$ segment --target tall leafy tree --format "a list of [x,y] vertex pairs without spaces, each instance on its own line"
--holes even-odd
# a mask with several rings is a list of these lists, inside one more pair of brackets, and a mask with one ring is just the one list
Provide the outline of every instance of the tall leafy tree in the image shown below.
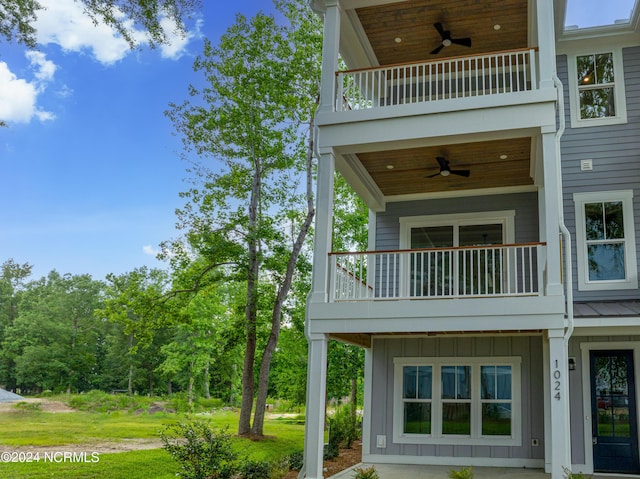
[[19,315],[8,329],[2,347],[15,358],[16,385],[30,389],[83,390],[91,389],[96,383],[100,366],[98,362],[98,347],[104,336],[103,325],[93,312],[101,306],[103,283],[91,279],[90,275],[61,275],[53,270],[47,277],[27,284],[19,306]]
[[[271,16],[260,13],[250,20],[240,14],[216,46],[207,41],[202,55],[195,60],[194,69],[203,75],[207,85],[189,88],[193,100],[172,106],[168,114],[183,137],[186,150],[197,154],[203,161],[194,165],[195,186],[183,195],[190,201],[179,212],[180,224],[188,230],[194,245],[193,236],[199,236],[198,248],[207,251],[211,260],[220,261],[233,250],[232,260],[235,279],[246,281],[245,342],[239,434],[262,434],[263,412],[267,393],[270,361],[278,339],[283,310],[296,268],[297,261],[314,216],[313,203],[310,195],[312,151],[305,139],[303,124],[310,121],[317,95],[316,83],[320,51],[303,42],[319,44],[319,27],[314,37],[298,36],[295,26],[302,21],[302,4],[283,3],[279,5],[290,18],[290,25],[281,25]],[[261,359],[256,416],[251,427],[252,406],[256,390],[254,368],[257,358],[259,306],[261,302],[258,292],[261,281],[273,282],[275,292],[270,302],[272,313],[268,339]],[[213,167],[204,163],[205,157],[215,160]]]
[[[184,26],[183,19],[192,14],[200,5],[200,0],[75,0],[82,3],[86,14],[96,23],[104,23],[117,30],[132,48],[137,44],[131,24],[143,28],[148,34],[150,45],[168,43],[168,36],[162,24],[163,18],[168,18],[174,21],[178,31],[184,32]],[[16,41],[32,48],[36,47],[36,29],[34,25],[39,12],[45,8],[42,2],[38,0],[0,0],[0,35],[8,41]]]

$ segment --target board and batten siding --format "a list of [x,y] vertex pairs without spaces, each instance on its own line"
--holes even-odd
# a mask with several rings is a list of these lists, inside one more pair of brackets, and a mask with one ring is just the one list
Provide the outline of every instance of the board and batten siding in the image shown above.
[[[374,339],[371,372],[372,382],[370,420],[370,455],[407,456],[407,463],[410,456],[482,458],[534,460],[544,459],[543,357],[542,336],[499,336],[488,335],[479,337],[399,338]],[[504,357],[506,356],[521,356],[521,416],[522,446],[446,445],[422,444],[393,444],[394,357]],[[386,435],[386,448],[376,448],[377,435]],[[538,446],[532,446],[532,439],[538,439]]]
[[537,192],[527,193],[455,198],[388,203],[385,211],[376,214],[376,250],[394,250],[400,248],[400,218],[404,217],[484,212],[511,210],[515,210],[515,239],[516,243],[534,242],[539,241],[538,224],[538,201]]
[[[565,224],[572,233],[573,251],[572,265],[574,282],[574,300],[579,301],[640,299],[640,290],[577,291],[576,229],[575,208],[573,197],[574,193],[606,191],[613,190],[634,190],[633,206],[636,236],[636,241],[640,241],[640,47],[622,49],[626,95],[627,123],[605,126],[571,128],[567,55],[559,56],[557,60],[558,75],[564,86],[564,94],[566,129],[561,140],[562,177]],[[580,171],[581,160],[591,159],[593,163],[593,171]],[[636,256],[640,261],[640,253]]]

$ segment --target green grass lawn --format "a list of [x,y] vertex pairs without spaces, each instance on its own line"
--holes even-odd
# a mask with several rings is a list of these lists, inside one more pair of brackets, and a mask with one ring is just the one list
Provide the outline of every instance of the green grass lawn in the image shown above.
[[[92,444],[140,439],[146,440],[159,439],[161,431],[169,424],[188,420],[187,415],[164,413],[155,414],[127,412],[98,413],[80,412],[54,413],[16,410],[0,413],[0,453],[14,447],[46,446],[55,451],[55,446],[72,446],[73,452],[86,452],[91,461]],[[174,478],[179,466],[165,450],[157,449],[115,453],[100,453],[96,462],[45,461],[41,452],[39,462],[23,463],[0,463],[0,478],[74,478],[83,479],[96,478],[125,479],[152,478],[165,479]],[[299,420],[268,418],[265,422],[265,439],[256,442],[245,438],[233,437],[233,444],[239,453],[254,460],[276,460],[288,455],[294,451],[302,449],[304,440],[304,427]],[[210,421],[214,427],[229,427],[230,434],[236,431],[239,417],[237,412],[221,411],[210,414],[201,414],[190,417]]]

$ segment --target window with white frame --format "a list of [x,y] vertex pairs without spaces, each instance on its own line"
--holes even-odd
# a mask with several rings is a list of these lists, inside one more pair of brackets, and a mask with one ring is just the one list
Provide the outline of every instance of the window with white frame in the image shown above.
[[573,194],[576,212],[576,230],[578,285],[579,290],[636,289],[638,285],[635,245],[635,235],[633,213],[633,190],[627,190]]
[[572,127],[592,126],[619,123],[626,123],[627,119],[622,58],[621,50],[616,50],[596,53],[592,52],[569,56],[568,60],[570,103],[571,109]]
[[519,445],[521,441],[520,422],[520,357],[503,358],[395,358],[394,442],[401,443],[491,445]]

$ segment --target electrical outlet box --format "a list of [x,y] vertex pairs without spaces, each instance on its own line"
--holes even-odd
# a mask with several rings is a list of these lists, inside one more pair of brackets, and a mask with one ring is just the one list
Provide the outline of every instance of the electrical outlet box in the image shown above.
[[379,448],[386,448],[386,435],[377,435],[376,440],[376,447]]
[[539,446],[539,440],[534,438],[533,440],[532,438],[531,444],[532,442],[532,446],[536,447]]

